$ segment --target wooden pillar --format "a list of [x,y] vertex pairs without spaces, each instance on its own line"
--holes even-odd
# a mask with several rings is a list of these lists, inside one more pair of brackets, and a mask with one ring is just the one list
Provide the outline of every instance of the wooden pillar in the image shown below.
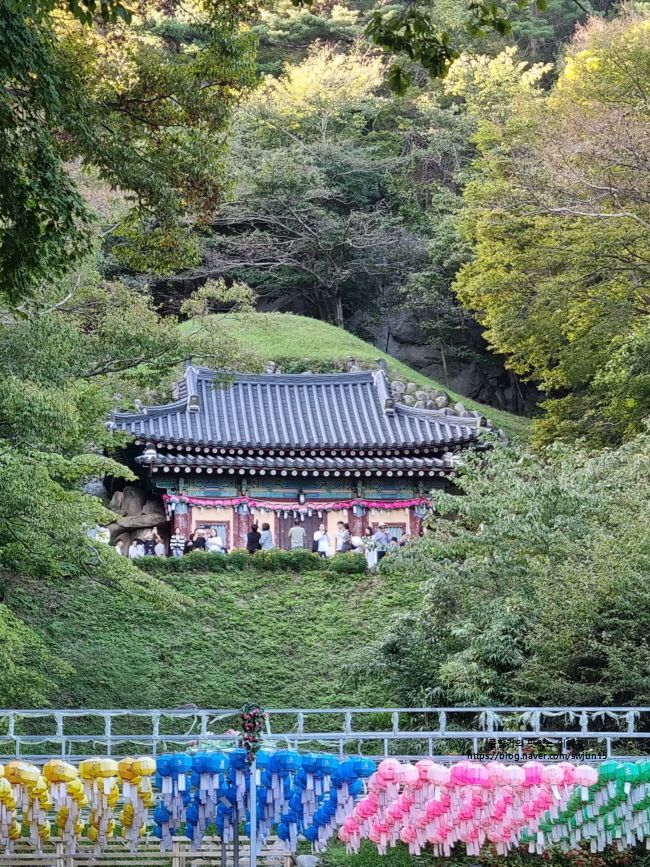
[[[176,508],[172,513],[172,533],[179,529],[186,540],[190,537],[192,530],[192,511],[190,506],[183,504],[177,504]],[[179,505],[181,506],[180,511],[179,510]]]
[[422,525],[422,519],[416,515],[415,507],[411,506],[408,511],[409,511],[410,529],[414,537],[417,538],[419,537]]
[[367,518],[367,515],[355,515],[353,509],[349,507],[347,514],[347,521],[350,527],[350,532],[352,536],[363,536]]
[[233,507],[233,548],[246,548],[247,534],[252,523],[252,517],[250,512],[244,515],[240,514],[237,507]]

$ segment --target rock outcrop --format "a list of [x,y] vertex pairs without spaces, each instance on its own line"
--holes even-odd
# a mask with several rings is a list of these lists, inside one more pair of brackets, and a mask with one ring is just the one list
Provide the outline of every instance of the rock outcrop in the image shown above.
[[164,539],[169,536],[168,523],[163,503],[160,497],[150,495],[146,489],[142,487],[127,485],[124,489],[113,494],[109,503],[109,508],[116,513],[117,517],[108,527],[111,536],[110,543],[114,546],[120,538],[127,547],[134,538],[144,538],[155,528]]

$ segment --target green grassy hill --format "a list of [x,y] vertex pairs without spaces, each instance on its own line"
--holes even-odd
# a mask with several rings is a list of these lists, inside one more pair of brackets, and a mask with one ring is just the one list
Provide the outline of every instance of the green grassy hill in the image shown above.
[[[409,380],[430,388],[443,389],[454,399],[462,401],[468,409],[480,411],[511,436],[521,439],[528,436],[530,420],[480,404],[450,390],[440,383],[428,378],[345,330],[312,318],[287,314],[271,313],[227,318],[229,335],[239,341],[243,351],[258,358],[261,363],[272,359],[290,373],[310,369],[320,371],[341,364],[350,356],[363,361],[373,361],[381,357],[387,360],[389,369]],[[185,324],[181,327],[195,327],[197,319]]]
[[33,578],[4,576],[0,590],[4,603],[40,635],[53,655],[66,663],[63,673],[52,673],[51,705],[62,707],[167,707],[190,703],[210,707],[237,707],[250,699],[274,707],[339,706],[390,702],[390,696],[367,686],[353,687],[342,683],[341,671],[352,655],[381,633],[389,617],[412,603],[417,586],[387,575],[342,575],[326,571],[297,574],[270,573],[249,569],[221,574],[179,574],[160,579],[179,593],[177,606],[161,601],[148,602],[119,587],[110,588],[82,577],[64,584]]

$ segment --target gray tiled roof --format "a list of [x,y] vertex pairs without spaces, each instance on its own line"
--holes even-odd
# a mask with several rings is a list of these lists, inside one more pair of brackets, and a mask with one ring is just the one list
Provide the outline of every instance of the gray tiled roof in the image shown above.
[[113,413],[112,425],[148,442],[267,448],[413,448],[430,446],[468,444],[477,438],[481,418],[447,415],[443,411],[418,409],[394,403],[384,371],[318,375],[307,374],[238,375],[231,384],[221,385],[214,371],[190,366],[186,369],[178,400],[170,404],[143,409],[135,413]]
[[296,470],[313,472],[332,471],[354,471],[379,470],[394,471],[398,470],[409,471],[453,469],[454,464],[449,454],[442,457],[408,457],[404,456],[374,457],[293,457],[239,456],[187,454],[170,454],[158,453],[154,456],[140,455],[138,462],[152,466],[165,467],[183,467],[199,468],[260,470]]

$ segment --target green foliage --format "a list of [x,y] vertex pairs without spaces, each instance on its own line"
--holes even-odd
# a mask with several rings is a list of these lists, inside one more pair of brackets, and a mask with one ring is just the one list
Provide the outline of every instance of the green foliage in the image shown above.
[[[2,587],[5,604],[39,636],[48,651],[60,657],[72,670],[53,679],[46,696],[58,706],[131,707],[161,707],[189,702],[201,706],[237,707],[252,697],[266,706],[325,706],[390,702],[391,696],[363,685],[353,690],[341,684],[340,672],[349,653],[364,644],[368,636],[380,630],[388,617],[412,598],[414,582],[390,577],[334,574],[328,571],[272,572],[240,568],[228,573],[193,572],[167,575],[165,584],[141,573],[143,578],[175,595],[176,604],[131,592],[118,585],[110,588],[76,575],[63,582],[19,576],[7,576]],[[126,568],[131,566],[109,551]]]
[[194,552],[179,558],[165,558],[145,557],[138,560],[138,568],[148,573],[158,576],[181,573],[229,573],[249,569],[262,572],[287,573],[301,573],[323,571],[330,571],[336,574],[365,575],[367,571],[366,558],[356,555],[338,555],[331,560],[321,558],[307,550],[286,550],[275,549],[268,551],[260,551],[251,556],[247,551],[235,550],[226,555],[215,553]]
[[650,695],[650,653],[647,645],[650,553],[646,529],[650,515],[650,437],[646,434],[617,449],[590,455],[562,446],[536,456],[522,447],[494,447],[491,452],[469,458],[458,483],[464,496],[434,495],[435,515],[429,520],[427,538],[387,560],[383,571],[393,576],[420,576],[424,584],[417,606],[393,620],[379,647],[358,662],[359,675],[370,667],[380,681],[399,691],[401,702],[417,705],[609,705],[644,703]]
[[[120,222],[117,250],[129,267],[165,272],[196,262],[195,241],[188,237],[187,224],[202,224],[224,192],[225,131],[231,109],[253,80],[254,36],[242,26],[246,9],[235,3],[190,8],[204,36],[199,44],[188,47],[170,43],[148,31],[150,17],[157,18],[152,4],[141,4],[138,17],[126,25],[124,8],[118,2],[70,1],[70,15],[50,3],[15,2],[1,5],[0,94],[0,296],[13,304],[35,292],[42,281],[63,273],[89,250],[91,217],[66,169],[65,160],[79,158],[110,186],[132,193],[131,213]],[[105,21],[99,26],[94,23],[93,12]]]
[[[461,269],[456,285],[460,300],[477,313],[491,347],[507,356],[510,368],[537,381],[548,394],[545,417],[536,426],[539,441],[585,437],[596,443],[617,443],[642,429],[643,419],[650,413],[643,348],[648,322],[648,226],[650,218],[644,170],[650,138],[650,119],[644,94],[650,78],[649,19],[631,15],[611,23],[595,21],[576,38],[567,55],[563,73],[549,95],[539,87],[540,68],[527,69],[510,51],[495,59],[465,58],[450,72],[449,88],[463,97],[479,125],[477,136],[480,158],[475,164],[475,179],[466,187],[464,224],[468,239],[475,243],[475,259]],[[626,397],[624,379],[632,378],[630,394]]]
[[259,40],[257,63],[259,73],[279,75],[288,61],[297,63],[304,59],[310,45],[316,41],[334,42],[340,47],[351,43],[361,34],[362,26],[359,12],[342,3],[331,6],[326,3],[314,2],[308,5],[298,6],[290,0],[280,0],[271,7],[261,10],[260,19],[252,28]]
[[[485,847],[478,856],[466,856],[460,847],[454,847],[450,857],[444,860],[453,867],[502,867],[511,863],[515,867],[647,867],[650,859],[646,850],[640,846],[620,851],[613,846],[600,853],[592,854],[585,846],[563,853],[558,847],[542,855],[531,855],[524,846],[510,852],[507,857],[497,855],[493,847]],[[420,867],[435,867],[440,862],[425,849],[417,858],[408,854],[408,847],[400,843],[388,849],[385,855],[380,855],[371,842],[362,841],[359,853],[354,855],[347,854],[344,845],[338,842],[332,843],[322,855],[324,867],[410,867],[415,863]]]
[[46,648],[46,644],[37,633],[28,627],[11,612],[4,604],[0,604],[0,640],[3,650],[3,663],[0,673],[0,694],[5,707],[39,706],[46,702],[54,679],[60,676],[69,676],[71,670]]

